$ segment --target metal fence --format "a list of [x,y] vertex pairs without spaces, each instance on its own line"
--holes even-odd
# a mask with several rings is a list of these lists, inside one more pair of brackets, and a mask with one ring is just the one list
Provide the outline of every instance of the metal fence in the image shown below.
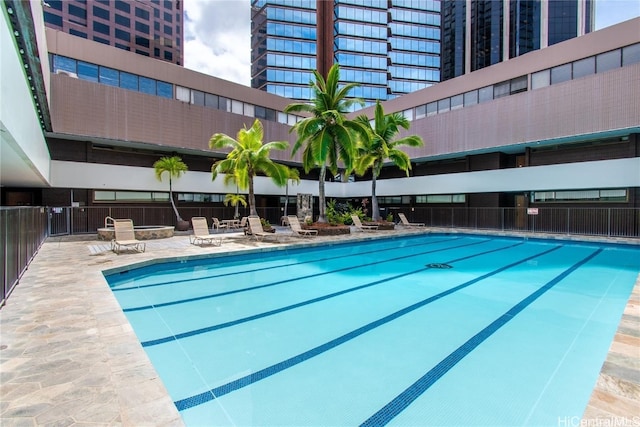
[[[432,207],[393,207],[383,209],[383,215],[391,213],[397,222],[397,212],[404,212],[411,222],[421,222],[431,227],[479,230],[493,230],[612,237],[640,238],[640,209],[636,208],[470,208]],[[95,233],[98,228],[104,227],[105,217],[132,219],[135,225],[176,225],[175,215],[171,207],[120,207],[107,206],[103,207],[73,207],[49,208],[49,235]],[[234,217],[235,207],[180,207],[179,212],[186,221],[195,216],[205,216],[211,225],[211,218],[228,219]],[[282,208],[257,208],[259,216],[266,219],[272,224],[278,224],[282,215],[295,214],[296,205],[290,205],[286,214]],[[240,217],[248,215],[248,209],[242,207],[239,212]]]
[[0,294],[0,307],[4,305],[8,297],[18,283],[20,278],[39,249],[47,236],[47,212],[45,208],[35,207],[28,207],[12,208],[0,207],[0,253],[2,261],[0,265],[0,275],[2,279]]
[[393,213],[395,218],[398,212],[404,212],[411,222],[421,222],[428,226],[448,228],[460,228],[476,230],[492,230],[594,236],[632,238],[640,238],[640,208],[579,208],[571,207],[569,208],[388,208],[389,212]]
[[[105,227],[105,217],[132,219],[135,226],[177,226],[176,215],[171,207],[100,206],[93,207],[61,207],[49,208],[49,235],[54,236],[79,234],[96,233],[98,228]],[[206,217],[210,225],[213,217],[220,219],[230,219],[234,217],[235,207],[179,207],[179,213],[183,219],[189,221],[193,217]],[[266,219],[273,224],[278,224],[282,215],[284,215],[283,209],[277,208],[263,208],[257,207],[258,216]],[[239,208],[239,216],[248,216],[250,211],[246,208]],[[295,205],[288,207],[289,214],[295,214]]]

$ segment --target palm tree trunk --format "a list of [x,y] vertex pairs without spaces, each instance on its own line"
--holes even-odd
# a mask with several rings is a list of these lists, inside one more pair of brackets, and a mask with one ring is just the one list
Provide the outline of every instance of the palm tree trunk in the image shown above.
[[250,174],[249,183],[249,193],[250,215],[253,216],[258,216],[256,205],[254,190],[254,184],[252,176]]
[[287,179],[285,194],[284,212],[284,216],[287,216],[288,214],[288,184],[289,180]]
[[319,214],[318,223],[326,223],[327,221],[326,215],[325,192],[325,186],[326,166],[327,165],[323,164],[320,170],[319,181]]
[[175,204],[172,191],[172,182],[170,177],[169,181],[170,201],[175,214],[178,222],[184,221],[183,220],[179,214],[179,213]]
[[372,214],[372,220],[376,222],[380,220],[380,216],[379,212],[378,203],[376,195],[376,176],[375,171],[372,175],[372,200],[371,204]]

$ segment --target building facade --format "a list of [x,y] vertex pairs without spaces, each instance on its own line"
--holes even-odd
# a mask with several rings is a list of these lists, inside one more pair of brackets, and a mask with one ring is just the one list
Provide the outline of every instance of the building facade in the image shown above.
[[[552,213],[557,208],[640,208],[640,22],[638,18],[579,37],[574,38],[383,103],[385,113],[400,112],[411,121],[410,133],[422,136],[425,146],[407,149],[413,169],[408,177],[392,165],[384,168],[377,182],[377,194],[382,208],[426,212],[436,207],[450,213],[453,208],[469,210],[539,208]],[[76,206],[78,210],[108,206],[167,206],[166,184],[156,180],[152,164],[163,155],[181,155],[190,170],[172,185],[186,214],[214,206],[223,207],[224,195],[237,191],[220,180],[211,181],[211,165],[227,153],[209,149],[208,140],[216,132],[232,135],[258,118],[264,125],[264,141],[295,140],[290,128],[300,118],[282,113],[291,100],[118,49],[51,29],[34,38],[24,34],[19,21],[3,27],[3,46],[16,46],[3,51],[2,72],[12,80],[3,83],[1,193],[3,205]],[[312,170],[287,190],[262,177],[255,178],[258,208],[269,208],[278,222],[281,197],[299,193],[317,195],[317,171]],[[371,178],[365,175],[349,182],[327,181],[326,196],[341,200],[364,199],[371,195]],[[292,156],[290,151],[271,152],[273,159],[302,170],[300,154]],[[17,70],[35,70],[41,63],[41,72],[25,74]],[[43,99],[49,108],[44,111],[37,108]],[[634,219],[627,226],[637,230],[640,226]],[[372,115],[373,107],[356,113]],[[22,7],[23,2],[12,2],[13,7]],[[48,118],[40,123],[40,111]]]
[[184,43],[183,34],[184,28],[183,19],[182,0],[89,0],[81,1],[47,0],[43,5],[45,25],[60,31],[128,51],[182,65],[184,61],[183,47]]
[[341,81],[359,83],[352,96],[363,98],[368,106],[378,100],[386,100],[430,86],[440,80],[440,0],[419,1],[403,0],[344,0],[324,1],[316,4],[316,0],[253,0],[252,5],[252,87],[297,100],[310,100],[312,95],[308,86],[313,77],[311,70],[329,68],[334,62],[341,65]]
[[450,0],[442,3],[442,81],[446,80],[481,69],[535,50],[556,44],[592,31],[594,19],[594,2],[590,0],[515,0],[503,1],[481,0]]

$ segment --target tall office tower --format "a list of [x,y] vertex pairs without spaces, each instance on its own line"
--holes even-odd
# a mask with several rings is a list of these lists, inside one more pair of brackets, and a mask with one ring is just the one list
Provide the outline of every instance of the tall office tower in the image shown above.
[[86,0],[80,1],[58,0],[47,0],[43,3],[45,25],[60,31],[140,54],[168,61],[183,66],[183,21],[182,0]]
[[594,0],[447,0],[442,3],[442,81],[447,80],[504,61],[508,59],[588,33],[593,30],[594,10]]
[[252,87],[298,100],[309,100],[312,96],[308,84],[313,79],[312,69],[325,73],[332,63],[339,63],[341,67],[341,79],[343,83],[354,82],[360,85],[351,94],[364,99],[368,106],[378,100],[385,100],[426,87],[440,81],[440,0],[318,0],[252,0]]

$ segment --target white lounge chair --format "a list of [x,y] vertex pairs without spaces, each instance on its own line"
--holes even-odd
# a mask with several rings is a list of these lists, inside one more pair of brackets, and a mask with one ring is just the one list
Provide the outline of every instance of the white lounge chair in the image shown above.
[[217,217],[212,217],[213,223],[213,228],[216,229],[220,230],[221,229],[228,229],[228,224],[222,224]]
[[423,227],[426,225],[423,223],[413,223],[409,222],[404,213],[398,213],[401,223],[402,226],[409,227]]
[[357,215],[351,215],[352,220],[355,227],[361,231],[377,231],[379,226],[375,225],[363,225],[360,219]]
[[111,243],[111,248],[114,253],[119,254],[122,249],[132,249],[138,252],[144,252],[146,249],[146,243],[136,239],[135,236],[133,221],[130,219],[113,219],[114,233],[114,238]]
[[209,231],[207,220],[205,217],[192,217],[191,220],[193,228],[193,235],[189,235],[190,243],[195,245],[200,244],[208,243],[216,246],[220,246],[222,242],[221,238],[215,235],[210,234]]
[[255,239],[255,240],[259,241],[265,238],[274,239],[279,240],[279,236],[276,235],[276,233],[266,232],[264,230],[260,218],[257,216],[250,216],[248,218],[250,237]]
[[291,228],[293,235],[301,237],[313,237],[318,235],[318,231],[309,229],[303,229],[296,215],[291,215],[287,217],[289,227]]

